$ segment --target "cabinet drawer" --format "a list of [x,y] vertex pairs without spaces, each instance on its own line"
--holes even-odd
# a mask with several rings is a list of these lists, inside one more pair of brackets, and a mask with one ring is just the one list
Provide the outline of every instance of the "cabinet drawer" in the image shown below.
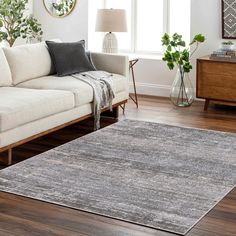
[[227,76],[231,76],[231,80],[234,80],[236,83],[236,63],[221,62],[207,61],[199,61],[198,63],[199,67],[199,71],[203,73],[214,74],[212,75],[216,74],[224,76],[227,75]]

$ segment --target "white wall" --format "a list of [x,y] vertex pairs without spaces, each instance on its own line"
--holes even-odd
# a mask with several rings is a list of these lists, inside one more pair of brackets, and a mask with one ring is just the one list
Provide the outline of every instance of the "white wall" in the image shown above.
[[221,42],[224,41],[221,37],[221,0],[192,0],[191,13],[191,35],[193,36],[198,33],[201,33],[206,36],[206,43],[202,44],[198,51],[196,55],[199,56],[210,54],[213,50],[219,49]]
[[44,7],[43,0],[34,0],[33,8],[34,10],[34,15],[39,21],[42,25],[42,27],[44,34],[44,39],[52,39],[59,38],[64,41],[78,41],[84,38],[87,42],[88,28],[88,0],[77,0],[76,6],[71,14],[63,18],[59,18],[53,17],[48,13]]
[[[34,0],[34,14],[42,24],[44,32],[44,36],[46,39],[53,38],[60,38],[66,41],[70,41],[82,39],[87,39],[88,35],[88,0],[78,0],[76,7],[72,14],[70,16],[60,19],[51,17],[45,10],[41,0]],[[192,3],[191,8],[191,34],[192,38],[196,34],[201,33],[206,36],[207,40],[200,48],[195,57],[203,56],[209,54],[214,50],[219,48],[221,40],[221,0],[191,0]],[[170,72],[165,64],[160,59],[140,59],[140,61],[135,68],[138,91],[140,93],[161,96],[169,96],[169,90],[173,81],[175,73],[174,71]],[[190,77],[195,85],[195,67]],[[195,64],[195,60],[193,60],[193,64]]]
[[[191,79],[195,87],[196,81],[196,58],[199,57],[211,54],[212,51],[218,49],[222,41],[221,36],[221,0],[191,0],[191,38],[197,34],[201,33],[206,36],[206,41],[204,44],[200,45],[199,49],[193,58],[192,63],[194,65],[194,69],[191,73]],[[158,60],[142,60],[137,66],[137,71],[138,91],[149,94],[161,96],[164,95],[169,96],[169,88],[170,88],[174,78],[174,73],[167,70],[166,65],[162,62]]]
[[28,3],[28,14],[33,14],[33,0],[29,0]]
[[206,38],[206,42],[200,45],[198,50],[194,56],[193,61],[194,68],[191,74],[194,86],[196,83],[196,58],[207,55],[211,54],[215,50],[219,49],[222,41],[221,34],[222,34],[221,29],[221,0],[192,0],[191,13],[191,33],[192,37],[198,33],[202,33]]
[[[138,63],[135,66],[135,75],[137,90],[139,94],[144,94],[158,96],[169,96],[169,92],[175,75],[175,71],[169,71],[166,65],[162,62],[161,58],[157,59],[140,59]],[[132,84],[131,82],[130,89],[132,92]]]

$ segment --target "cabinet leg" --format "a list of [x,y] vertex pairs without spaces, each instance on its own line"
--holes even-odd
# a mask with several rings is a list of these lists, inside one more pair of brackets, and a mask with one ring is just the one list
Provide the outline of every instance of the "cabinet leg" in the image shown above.
[[12,163],[12,149],[9,149],[8,152],[8,163],[7,163],[9,167]]
[[208,109],[208,108],[210,101],[211,100],[207,99],[205,100],[204,111],[207,111]]

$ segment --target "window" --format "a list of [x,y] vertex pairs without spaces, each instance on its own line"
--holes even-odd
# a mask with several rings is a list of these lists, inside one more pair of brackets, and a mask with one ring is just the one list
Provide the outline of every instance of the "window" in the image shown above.
[[121,52],[145,54],[159,54],[164,52],[161,43],[161,37],[166,32],[172,34],[176,32],[182,34],[185,40],[188,42],[190,41],[190,4],[191,0],[118,0],[90,0],[89,7],[89,48],[92,50],[97,50],[101,48],[102,43],[103,33],[98,33],[94,32],[95,28],[96,14],[97,9],[102,8],[112,8],[125,9],[127,14],[128,33],[116,33],[119,44],[119,48]]
[[160,52],[162,49],[160,42],[160,40],[162,36],[164,31],[163,29],[164,11],[163,12],[164,6],[164,1],[162,0],[139,0],[137,1],[136,2],[137,6],[136,7],[136,22],[135,26],[136,36],[136,48],[135,46],[136,51],[155,52]]

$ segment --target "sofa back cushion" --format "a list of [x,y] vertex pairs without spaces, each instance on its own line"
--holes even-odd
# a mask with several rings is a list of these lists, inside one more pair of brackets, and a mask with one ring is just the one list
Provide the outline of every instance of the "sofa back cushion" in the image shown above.
[[15,85],[28,80],[43,76],[49,75],[53,70],[52,66],[52,62],[47,48],[45,42],[40,43],[23,45],[10,48],[4,48],[4,51],[11,70],[13,83]]
[[0,48],[0,87],[7,87],[12,85],[12,78],[10,68],[4,53],[2,48]]

